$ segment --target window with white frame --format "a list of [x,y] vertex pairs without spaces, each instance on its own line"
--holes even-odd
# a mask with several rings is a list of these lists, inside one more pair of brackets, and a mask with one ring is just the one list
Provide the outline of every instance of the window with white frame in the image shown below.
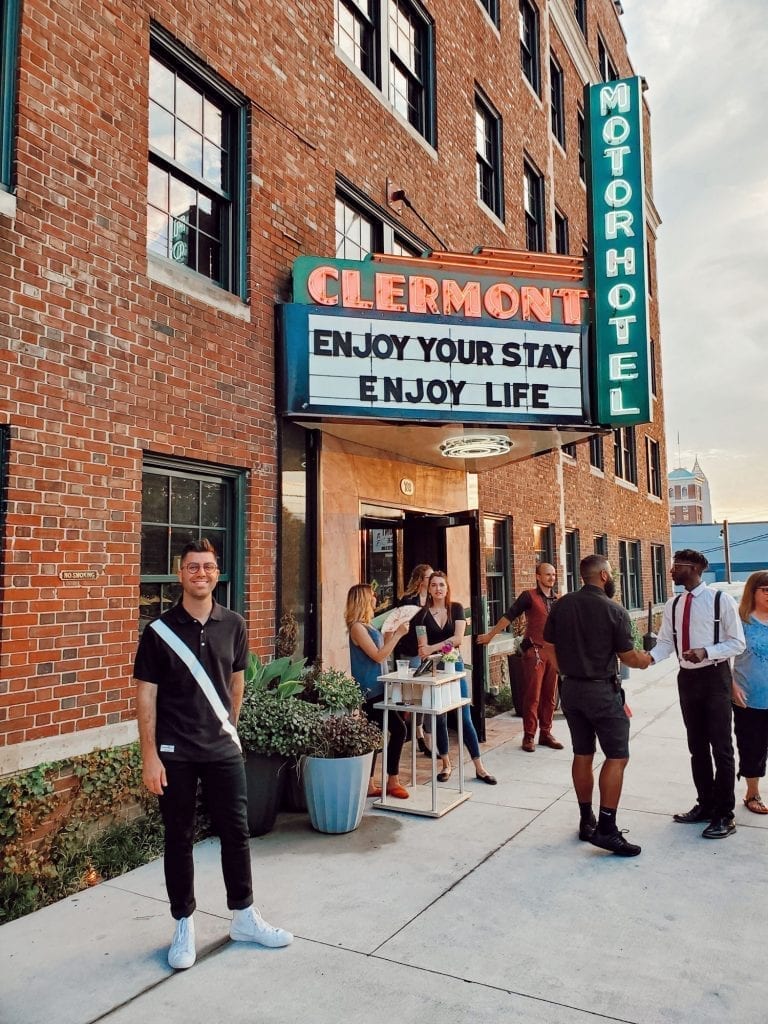
[[240,141],[245,129],[246,103],[239,95],[162,30],[152,26],[149,84],[149,154],[147,212],[147,251],[187,267],[229,291],[245,296],[245,229],[241,215],[245,156]]
[[414,0],[335,0],[335,39],[338,50],[374,84],[392,108],[432,145],[436,144],[434,101],[434,24],[428,13]]
[[476,153],[476,188],[478,200],[490,209],[499,219],[503,219],[502,125],[501,118],[484,96],[476,91],[475,100]]
[[536,523],[533,528],[534,534],[534,543],[535,561],[537,565],[543,563],[554,564],[555,538],[555,529],[554,524],[540,524]]

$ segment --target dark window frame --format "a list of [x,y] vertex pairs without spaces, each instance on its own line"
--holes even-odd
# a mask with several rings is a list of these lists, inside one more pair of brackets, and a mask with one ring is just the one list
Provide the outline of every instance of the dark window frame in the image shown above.
[[598,42],[597,46],[598,52],[598,72],[602,81],[610,81],[619,79],[619,73],[612,59],[607,46],[601,35],[598,34]]
[[566,150],[566,129],[565,106],[564,73],[560,65],[552,53],[550,53],[550,125],[552,134],[563,149]]
[[[499,620],[512,603],[512,569],[511,518],[483,515],[483,545],[487,609],[487,623],[492,624]],[[491,569],[487,542],[487,530],[490,525],[494,530],[493,550],[498,559],[493,562],[495,567]]]
[[555,252],[559,254],[568,255],[570,246],[568,218],[557,208],[555,208],[554,223],[555,245]]
[[566,587],[569,593],[576,591],[579,587],[580,575],[579,576],[580,554],[580,535],[578,529],[565,530]]
[[636,486],[638,481],[637,464],[637,454],[635,428],[631,426],[614,428],[614,468],[615,476]]
[[519,0],[520,63],[523,74],[537,95],[540,95],[541,81],[540,50],[539,10],[530,0]]
[[[148,161],[150,174],[153,167],[168,176],[169,184],[176,182],[195,191],[218,208],[221,268],[217,278],[170,256],[174,236],[167,236],[168,249],[165,256],[150,248],[149,230],[147,234],[147,250],[154,256],[176,266],[182,266],[215,285],[246,300],[247,296],[246,256],[247,232],[245,185],[245,161],[247,149],[247,100],[210,69],[163,29],[152,23],[150,39],[150,57],[174,75],[174,82],[181,82],[222,113],[222,139],[227,158],[222,155],[222,182],[220,188],[204,177],[204,169],[199,175],[166,153],[152,146],[148,132]],[[164,209],[151,205],[147,193],[147,212],[153,209],[162,214]],[[172,112],[173,123],[184,123],[179,113]],[[183,223],[183,218],[173,218],[169,200],[167,213],[170,219]],[[208,237],[197,225],[194,233],[199,237]]]
[[595,554],[600,554],[607,558],[608,556],[608,535],[604,532],[603,534],[597,535],[593,538],[593,549]]
[[587,0],[574,0],[574,17],[585,39],[587,38]]
[[523,205],[526,234],[526,247],[528,251],[544,252],[546,247],[545,228],[545,212],[544,177],[527,157],[524,160],[523,187]]
[[651,559],[653,595],[653,604],[659,604],[666,602],[667,598],[666,550],[664,544],[651,544]]
[[15,139],[17,124],[17,88],[20,30],[20,0],[5,0],[0,10],[0,190],[10,192],[14,184]]
[[661,454],[660,442],[646,435],[647,484],[649,493],[659,498],[662,497]]
[[619,539],[619,564],[622,602],[627,610],[635,610],[643,607],[642,565],[641,554],[641,545],[639,540],[631,540]]
[[[365,5],[369,10],[364,10],[362,5],[354,0],[335,0],[334,21],[335,44],[360,71],[380,89],[381,86],[380,47],[380,31],[377,0],[369,0]],[[351,19],[359,35],[351,35],[345,31],[342,19],[338,13],[343,9]],[[344,39],[349,39],[354,53],[349,53]],[[356,55],[359,50],[360,55],[359,60]]]
[[[415,0],[370,0],[367,13],[355,0],[336,0],[334,11],[334,39],[337,47],[348,61],[375,86],[385,104],[399,117],[403,118],[433,148],[437,148],[436,100],[435,23],[428,10]],[[366,34],[372,54],[364,61],[357,60],[340,41],[341,26],[338,12],[342,8],[348,12]],[[396,34],[390,29],[394,11],[400,11],[415,29],[414,66],[408,63],[396,47]],[[407,91],[405,111],[401,110],[397,100],[401,95],[394,85],[398,81],[406,82]]]
[[657,354],[656,343],[654,339],[650,339],[649,353],[650,359],[651,390],[654,397],[658,397],[657,382]]
[[498,28],[500,24],[500,7],[499,0],[478,0],[479,5],[484,9],[495,26]]
[[577,112],[577,125],[578,167],[579,177],[582,182],[586,183],[586,125],[584,111],[580,109]]
[[[500,220],[504,221],[503,156],[503,126],[501,116],[481,91],[475,88],[476,185],[476,194],[478,201],[488,208]],[[480,152],[478,119],[482,119],[484,130],[483,134],[484,152]]]
[[604,436],[600,434],[590,435],[589,444],[589,458],[591,466],[604,473]]
[[[142,489],[147,476],[162,477],[169,480],[169,495],[168,510],[164,519],[145,517],[144,507],[141,514],[142,550],[144,545],[144,527],[165,527],[169,535],[167,554],[168,563],[166,572],[144,572],[140,563],[140,587],[159,587],[160,612],[166,610],[165,594],[172,601],[179,593],[178,577],[173,570],[174,557],[171,538],[173,531],[189,533],[189,539],[207,536],[215,543],[217,538],[225,537],[226,543],[216,544],[220,571],[215,596],[217,601],[242,613],[244,605],[244,580],[246,471],[202,462],[148,454],[144,456],[142,471]],[[204,526],[198,519],[198,523],[174,521],[171,494],[174,480],[195,482],[202,487],[205,483],[223,485],[227,503],[224,527]],[[143,617],[139,614],[140,628]]]
[[569,442],[561,445],[561,449],[564,455],[576,461],[577,457],[577,446],[575,442]]
[[336,178],[335,202],[341,202],[360,216],[373,226],[373,237],[374,247],[370,252],[386,254],[396,253],[398,248],[414,256],[419,255],[427,249],[426,244],[398,223],[351,182],[340,174]]

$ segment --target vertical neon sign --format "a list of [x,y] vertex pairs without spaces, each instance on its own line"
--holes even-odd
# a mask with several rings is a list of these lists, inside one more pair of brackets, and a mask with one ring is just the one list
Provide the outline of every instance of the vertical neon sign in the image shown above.
[[590,251],[592,257],[593,329],[595,360],[595,419],[600,424],[614,427],[651,421],[650,354],[648,331],[645,200],[641,81],[636,77],[585,87],[585,107],[588,112],[589,153]]

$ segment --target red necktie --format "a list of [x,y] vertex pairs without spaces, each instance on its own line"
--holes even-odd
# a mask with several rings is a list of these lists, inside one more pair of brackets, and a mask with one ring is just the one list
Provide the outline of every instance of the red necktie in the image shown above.
[[686,598],[683,614],[682,625],[682,652],[684,653],[690,649],[690,627],[691,607],[693,599],[693,592],[688,592]]

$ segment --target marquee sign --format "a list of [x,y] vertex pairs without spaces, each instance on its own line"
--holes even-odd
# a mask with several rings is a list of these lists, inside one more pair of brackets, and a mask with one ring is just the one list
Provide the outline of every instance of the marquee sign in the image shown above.
[[590,228],[593,306],[595,420],[602,425],[619,426],[651,421],[650,350],[648,331],[645,196],[641,84],[638,77],[587,86],[585,92],[590,148],[589,170]]
[[362,317],[320,307],[292,305],[282,307],[285,342],[283,376],[286,388],[285,413],[295,415],[373,416],[379,419],[453,420],[468,423],[584,423],[583,392],[583,327],[562,325],[535,330],[516,324],[503,328],[436,317],[427,324],[411,318],[398,319],[371,313]]
[[[286,415],[454,422],[468,424],[581,424],[588,422],[586,291],[580,272],[527,280],[489,271],[486,260],[467,255],[439,260],[437,254],[431,259],[369,259],[359,262],[302,257],[294,263],[294,303],[281,307],[283,406]],[[539,262],[557,267],[557,258],[541,256]]]

